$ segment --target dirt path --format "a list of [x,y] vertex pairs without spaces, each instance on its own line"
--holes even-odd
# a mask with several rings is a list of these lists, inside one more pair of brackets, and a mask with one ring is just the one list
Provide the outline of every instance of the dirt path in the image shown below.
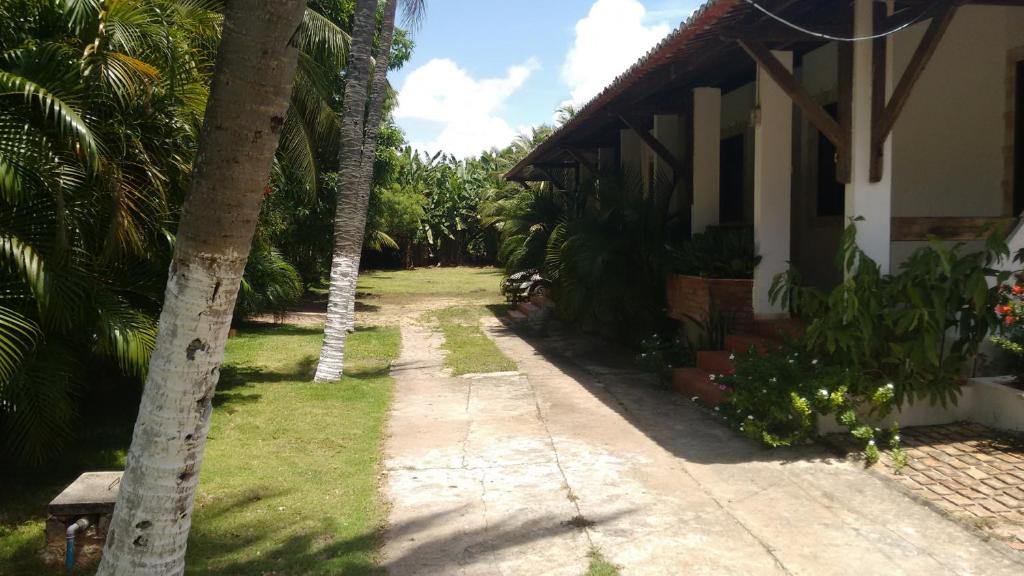
[[1017,575],[1024,569],[1018,555],[985,541],[856,467],[813,451],[766,451],[743,440],[679,397],[656,388],[644,377],[607,363],[600,351],[581,348],[573,340],[550,339],[531,344],[491,321],[485,330],[518,365],[521,374],[454,379],[441,372],[440,336],[408,319],[402,322],[403,353],[392,371],[398,382],[386,449],[387,495],[393,506],[384,554],[391,575],[435,574],[583,575],[589,550],[596,546],[626,574],[908,574]]

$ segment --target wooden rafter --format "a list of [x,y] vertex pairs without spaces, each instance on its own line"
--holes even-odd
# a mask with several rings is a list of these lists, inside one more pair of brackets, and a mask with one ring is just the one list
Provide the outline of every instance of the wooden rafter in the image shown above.
[[686,172],[686,165],[662,143],[647,130],[639,126],[639,122],[631,121],[627,116],[623,115],[619,118],[629,129],[633,130],[648,147],[660,158],[668,164],[673,170],[675,179],[681,178]]
[[739,44],[768,74],[804,113],[808,120],[834,144],[838,150],[845,150],[849,148],[849,132],[844,133],[840,125],[820,104],[816,102],[794,76],[771,52],[765,45],[757,41],[740,39]]
[[[938,9],[887,103],[880,107],[875,104],[872,125],[872,152],[871,181],[878,182],[882,176],[882,148],[907,102],[914,86],[922,74],[954,17],[959,4],[948,0]],[[881,98],[884,104],[885,58],[885,40],[875,42],[873,63],[874,73],[874,85],[881,84],[882,93]]]
[[575,148],[566,148],[566,152],[581,166],[592,175],[598,175],[598,170],[596,164],[591,161],[582,150]]

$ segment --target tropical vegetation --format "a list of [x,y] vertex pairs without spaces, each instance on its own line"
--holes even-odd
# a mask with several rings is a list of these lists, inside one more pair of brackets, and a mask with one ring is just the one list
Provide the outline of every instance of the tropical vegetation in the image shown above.
[[980,347],[999,322],[995,309],[1009,274],[996,270],[996,264],[1009,258],[1009,249],[1000,233],[989,235],[982,250],[968,252],[963,244],[948,245],[936,240],[913,253],[894,274],[882,274],[878,264],[856,246],[856,220],[845,230],[836,263],[844,271],[844,282],[829,292],[801,285],[798,271],[792,270],[776,279],[771,296],[806,322],[806,331],[783,349],[762,354],[754,351],[737,359],[736,374],[719,379],[721,387],[732,389],[727,415],[745,433],[772,446],[793,444],[815,435],[818,416],[832,416],[862,442],[868,462],[876,459],[882,442],[898,446],[898,430],[882,431],[869,423],[886,418],[894,409],[920,400],[944,405],[957,402],[963,377],[979,357]]

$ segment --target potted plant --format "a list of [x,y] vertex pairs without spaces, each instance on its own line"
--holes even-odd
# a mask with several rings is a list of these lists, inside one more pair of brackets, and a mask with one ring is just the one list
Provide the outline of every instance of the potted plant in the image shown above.
[[760,256],[756,254],[752,229],[748,227],[711,227],[704,233],[696,235],[671,251],[673,273],[667,277],[666,296],[669,317],[705,327],[717,318],[728,318],[732,329],[740,331],[750,328],[753,321],[752,298],[754,269],[760,261]]

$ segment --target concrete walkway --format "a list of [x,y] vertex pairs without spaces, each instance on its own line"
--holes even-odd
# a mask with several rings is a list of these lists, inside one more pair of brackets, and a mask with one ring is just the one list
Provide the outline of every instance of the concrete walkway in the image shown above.
[[583,575],[590,550],[596,547],[626,575],[657,574],[801,574],[1020,575],[1024,567],[1016,553],[986,541],[855,466],[813,450],[768,451],[745,441],[700,410],[629,369],[616,369],[603,352],[574,340],[545,339],[531,344],[492,322],[484,328],[506,354],[515,360],[521,373],[457,378],[442,374],[439,335],[408,322],[402,328],[402,355],[392,372],[398,381],[386,451],[386,493],[392,505],[384,553],[387,569],[394,575]]

